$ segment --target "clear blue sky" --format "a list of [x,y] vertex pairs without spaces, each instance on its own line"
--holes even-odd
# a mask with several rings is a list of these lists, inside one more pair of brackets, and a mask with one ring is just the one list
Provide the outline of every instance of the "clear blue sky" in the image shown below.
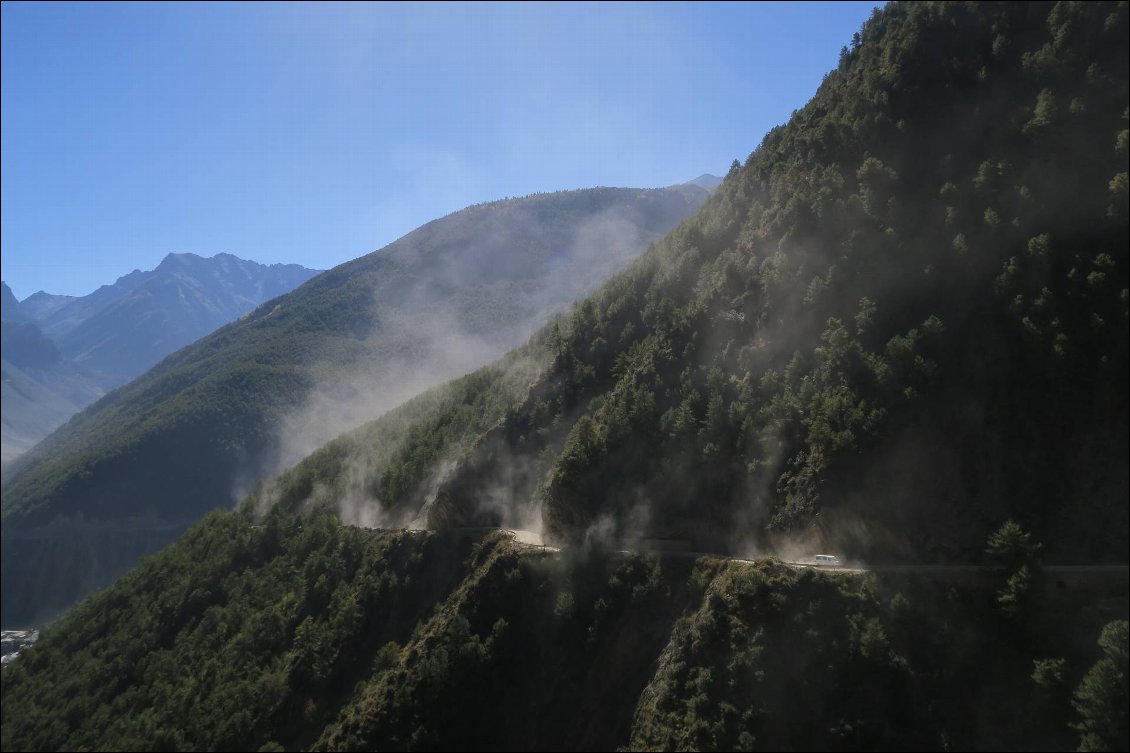
[[167,252],[229,253],[266,263],[287,262],[325,269],[381,247],[421,224],[472,203],[536,192],[597,186],[664,186],[708,172],[723,175],[734,158],[744,160],[766,133],[805,103],[877,3],[540,5],[244,4],[66,4],[2,3],[2,275],[21,300],[38,289],[80,296],[136,268],[152,269]]

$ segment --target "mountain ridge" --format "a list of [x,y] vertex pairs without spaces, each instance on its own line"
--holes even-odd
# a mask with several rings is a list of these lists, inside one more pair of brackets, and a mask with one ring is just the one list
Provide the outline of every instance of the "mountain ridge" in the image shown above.
[[206,258],[193,253],[168,253],[152,271],[135,270],[85,296],[47,310],[40,321],[47,335],[58,342],[63,353],[78,364],[103,375],[105,386],[115,387],[144,372],[164,356],[243,315],[262,302],[288,291],[320,272],[292,264],[262,264],[222,252]]
[[[427,224],[381,250],[318,275],[292,293],[270,301],[204,339],[166,357],[141,378],[104,397],[11,466],[4,483],[4,615],[24,587],[15,572],[31,566],[31,554],[21,560],[17,554],[55,520],[67,532],[76,518],[90,526],[90,550],[108,546],[102,521],[155,520],[163,533],[172,522],[182,529],[212,507],[229,507],[233,497],[347,429],[381,413],[429,386],[490,361],[529,336],[535,327],[591,288],[697,207],[707,194],[701,188],[684,186],[667,189],[590,189],[537,195],[473,206]],[[57,569],[36,554],[36,568]],[[73,568],[76,576],[89,570],[86,564]],[[207,475],[196,472],[200,463],[211,469]]]
[[5,315],[33,325],[56,345],[67,362],[50,369],[24,369],[5,356],[9,381],[4,394],[4,472],[18,456],[95,399],[141,373],[168,354],[250,311],[256,304],[286,291],[317,273],[296,265],[262,265],[224,253],[207,258],[196,255],[169,253],[153,271],[134,270],[82,297],[52,295],[41,291],[20,302],[8,303],[9,291],[5,285]]
[[4,321],[8,321],[17,322],[22,321],[26,318],[24,314],[20,309],[19,303],[11,290],[5,282],[0,282],[0,317]]

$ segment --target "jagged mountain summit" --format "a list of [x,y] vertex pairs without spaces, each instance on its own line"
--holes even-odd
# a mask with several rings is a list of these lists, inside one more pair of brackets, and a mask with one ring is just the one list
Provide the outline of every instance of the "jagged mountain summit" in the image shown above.
[[76,300],[78,296],[51,294],[41,290],[19,302],[20,309],[31,321],[41,321],[62,307]]
[[25,321],[27,317],[20,308],[20,304],[9,287],[5,282],[0,282],[0,321],[20,322]]
[[723,179],[711,174],[705,173],[686,183],[689,185],[694,185],[712,192],[722,183]]
[[83,297],[53,295],[40,291],[19,303],[4,285],[4,321],[25,323],[43,334],[58,350],[60,358],[49,365],[41,364],[29,370],[7,351],[14,347],[15,330],[5,330],[3,413],[3,442],[5,466],[98,397],[141,374],[165,356],[245,314],[264,301],[287,292],[319,272],[296,265],[263,265],[223,253],[208,258],[187,253],[167,255],[154,271],[135,271]]
[[47,336],[57,342],[63,354],[79,365],[99,374],[108,389],[124,383],[143,373],[163,357],[247,313],[261,303],[288,292],[320,272],[294,264],[263,265],[222,252],[208,259],[192,253],[170,253],[151,271],[136,270],[86,296],[60,302],[59,297],[36,294],[20,304],[27,317],[39,324]]

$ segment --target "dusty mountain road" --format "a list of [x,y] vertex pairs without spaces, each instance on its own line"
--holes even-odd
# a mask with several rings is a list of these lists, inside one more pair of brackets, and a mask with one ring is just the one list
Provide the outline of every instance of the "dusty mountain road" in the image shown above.
[[[813,569],[830,573],[853,574],[877,573],[888,574],[911,574],[955,576],[997,572],[1003,568],[993,565],[953,564],[874,564],[852,563],[834,567],[816,564],[812,562],[782,560],[782,564],[801,569]],[[635,540],[636,545],[628,548],[618,547],[611,550],[619,554],[653,554],[669,557],[695,559],[706,557],[742,564],[753,565],[765,558],[745,558],[723,553],[673,549],[662,546],[649,547],[646,540]],[[1043,573],[1056,577],[1089,576],[1123,577],[1130,580],[1130,564],[1051,564],[1040,567]],[[561,552],[561,547],[545,543],[542,535],[536,532],[522,529],[483,527],[463,527],[450,530],[456,533],[477,534],[499,531],[509,535],[518,545],[553,552]],[[403,530],[412,533],[425,533],[430,529],[408,528]]]
[[[839,566],[818,565],[810,561],[792,561],[782,560],[782,563],[800,569],[815,569],[825,572],[851,574],[878,573],[891,574],[921,574],[948,575],[968,574],[998,571],[1000,567],[991,565],[953,564],[887,564],[865,565],[861,563],[850,563]],[[696,559],[706,557],[753,565],[759,560],[714,552],[673,550],[660,547],[648,548],[642,539],[641,546],[614,549],[619,554],[656,554],[664,556]],[[1100,574],[1114,576],[1121,575],[1130,577],[1130,565],[1125,564],[1109,565],[1044,565],[1041,570],[1048,575],[1093,575]],[[515,542],[524,546],[541,548],[550,551],[560,551],[560,547],[545,544],[541,535],[537,532],[518,529],[503,529],[475,528],[462,530],[473,532],[499,530],[512,536]]]

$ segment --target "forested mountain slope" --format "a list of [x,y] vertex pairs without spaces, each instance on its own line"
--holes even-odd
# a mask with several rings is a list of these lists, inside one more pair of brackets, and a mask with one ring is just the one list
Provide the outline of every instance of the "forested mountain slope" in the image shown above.
[[1127,580],[1058,589],[1049,579],[1032,590],[1023,614],[1002,611],[993,592],[1001,577],[859,576],[799,571],[771,560],[753,563],[574,551],[558,553],[514,544],[504,533],[475,537],[363,530],[326,517],[273,515],[259,527],[232,513],[216,512],[169,547],[56,623],[4,673],[1,742],[5,750],[117,749],[122,750],[689,750],[1066,749],[1086,735],[1092,749],[1125,747],[1125,691],[1104,681],[1126,656]]
[[345,452],[339,444],[256,495],[255,504],[301,504],[305,488],[321,503],[343,468],[368,470],[352,487],[368,491],[374,519],[403,521],[424,511],[432,525],[541,525],[558,541],[601,535],[690,539],[709,551],[752,551],[794,543],[871,559],[941,561],[978,559],[987,533],[1011,516],[1032,529],[1059,561],[1125,561],[1127,546],[1127,45],[1125,4],[892,5],[869,22],[811,101],[730,174],[700,212],[543,334],[548,352],[536,384],[466,451],[425,441],[442,414],[415,425],[421,440],[390,459],[370,463],[380,431],[351,450],[357,460],[332,460]]
[[709,193],[695,185],[652,190],[603,188],[538,195],[474,206],[425,225],[382,250],[340,266],[163,360],[145,375],[94,404],[13,464],[3,487],[3,617],[5,624],[43,618],[122,573],[145,551],[154,551],[212,508],[230,506],[243,489],[342,432],[376,416],[431,385],[485,364],[520,342],[553,313],[577,299],[692,212]]

